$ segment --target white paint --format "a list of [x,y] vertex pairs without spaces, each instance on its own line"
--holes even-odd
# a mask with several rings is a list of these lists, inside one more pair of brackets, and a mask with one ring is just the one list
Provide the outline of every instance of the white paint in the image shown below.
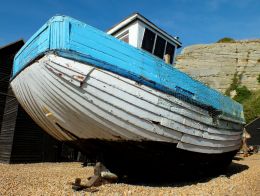
[[121,35],[128,31],[129,33],[128,32],[129,40],[129,44],[135,47],[139,48],[139,42],[140,38],[137,36],[140,36],[138,32],[139,25],[137,21],[135,22],[129,26],[128,26],[125,28],[124,28],[115,34],[113,36],[120,39]]

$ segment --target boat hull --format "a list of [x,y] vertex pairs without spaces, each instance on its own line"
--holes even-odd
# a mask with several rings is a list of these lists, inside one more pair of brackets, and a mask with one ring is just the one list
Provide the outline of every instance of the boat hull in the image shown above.
[[14,93],[21,104],[28,113],[34,120],[38,124],[47,132],[58,140],[76,144],[86,153],[92,152],[91,148],[83,148],[87,143],[94,140],[98,141],[111,142],[117,148],[119,143],[135,142],[139,145],[146,142],[166,143],[174,146],[174,148],[198,153],[211,154],[220,154],[237,151],[241,143],[242,124],[219,117],[212,116],[209,111],[196,106],[175,97],[136,82],[105,70],[99,69],[94,66],[65,58],[55,54],[49,53],[44,56],[25,68],[19,75],[15,77],[11,83]]

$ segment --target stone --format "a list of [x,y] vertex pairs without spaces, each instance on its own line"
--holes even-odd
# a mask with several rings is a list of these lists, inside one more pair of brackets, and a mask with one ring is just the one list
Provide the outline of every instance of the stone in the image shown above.
[[260,39],[256,40],[247,40],[237,41],[233,43],[224,43],[202,44],[189,46],[183,49],[181,53],[177,56],[176,60],[175,67],[190,75],[192,77],[223,93],[229,88],[236,73],[239,81],[239,85],[246,86],[249,90],[254,91],[260,89],[260,85],[257,79],[260,73]]

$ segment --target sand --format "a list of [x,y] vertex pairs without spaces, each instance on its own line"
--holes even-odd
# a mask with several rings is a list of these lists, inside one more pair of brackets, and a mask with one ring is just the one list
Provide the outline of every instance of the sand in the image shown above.
[[195,180],[191,180],[188,178],[184,181],[175,180],[171,183],[164,184],[159,178],[158,180],[158,184],[154,183],[150,184],[131,184],[123,183],[102,185],[102,186],[85,191],[76,192],[71,189],[71,182],[74,182],[75,178],[82,178],[82,183],[86,182],[86,178],[93,174],[93,167],[82,167],[81,163],[48,163],[26,164],[16,164],[12,165],[4,164],[0,164],[0,195],[83,195],[244,195],[260,195],[260,154],[256,154],[245,158],[242,160],[236,160],[232,163],[224,174],[213,177],[202,177]]

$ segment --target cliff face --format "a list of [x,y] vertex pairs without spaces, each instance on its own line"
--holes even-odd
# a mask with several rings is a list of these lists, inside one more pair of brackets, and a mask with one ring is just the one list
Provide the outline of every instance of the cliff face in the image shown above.
[[250,90],[256,91],[260,89],[260,84],[257,79],[260,73],[260,38],[259,40],[241,41],[237,41],[233,43],[220,43],[197,45],[190,46],[183,49],[180,55],[177,56],[176,63],[176,67],[181,70],[187,73],[194,78],[199,80],[212,87],[224,93],[230,86],[234,80],[235,77],[239,85],[246,86]]

